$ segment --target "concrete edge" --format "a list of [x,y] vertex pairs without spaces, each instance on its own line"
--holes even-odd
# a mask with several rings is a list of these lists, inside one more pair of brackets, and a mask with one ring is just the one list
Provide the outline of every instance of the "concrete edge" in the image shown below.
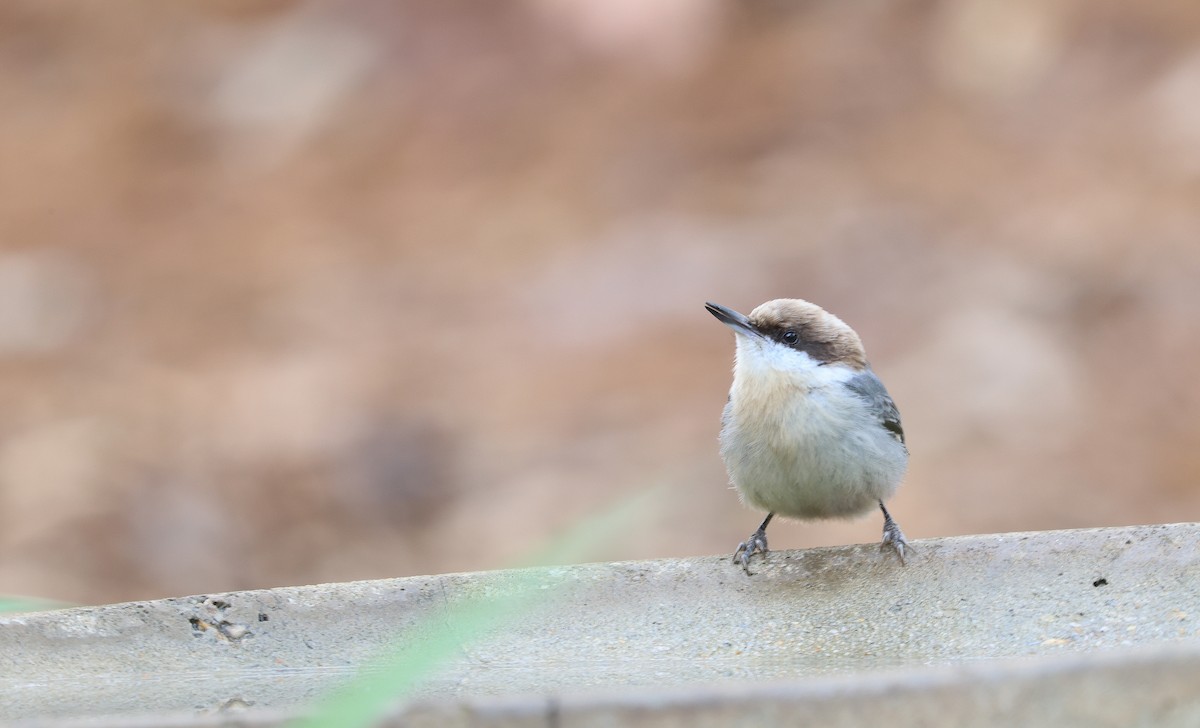
[[[561,688],[535,671],[523,687],[492,695],[465,692],[451,698],[433,691],[398,710],[387,725],[424,726],[498,726],[859,725],[886,717],[889,726],[1115,724],[1200,725],[1200,634],[1186,613],[1167,614],[1167,606],[1194,611],[1200,564],[1200,525],[1162,524],[1148,526],[960,536],[916,542],[930,558],[914,571],[882,559],[876,543],[774,553],[755,578],[746,578],[723,556],[583,564],[291,587],[15,614],[0,619],[0,642],[13,648],[9,666],[23,671],[32,664],[20,656],[41,636],[52,687],[55,669],[92,680],[77,716],[49,720],[28,709],[10,714],[13,726],[281,726],[323,692],[311,692],[305,701],[249,708],[225,701],[198,701],[197,711],[179,713],[179,700],[164,702],[165,711],[92,717],[97,694],[119,676],[84,662],[65,668],[63,646],[84,652],[106,644],[121,652],[125,635],[154,638],[159,652],[138,648],[133,670],[161,670],[180,644],[188,661],[227,675],[238,692],[282,641],[314,628],[326,638],[323,646],[367,645],[417,613],[445,614],[446,587],[502,589],[514,575],[531,573],[584,586],[563,595],[576,600],[562,623],[538,621],[510,634],[490,655],[524,647],[526,638],[570,634],[596,610],[588,595],[615,594],[614,607],[641,630],[630,635],[655,682],[621,689],[636,651],[594,652],[600,666],[620,665],[615,679],[576,691]],[[874,621],[855,637],[872,651],[889,639],[913,653],[904,669],[882,663],[855,672],[788,676],[764,670],[756,681],[663,684],[659,671],[667,668],[644,638],[693,641],[710,626],[725,640],[730,628],[748,631],[756,640],[773,627],[793,644],[802,622],[770,624],[788,613],[813,622],[811,609],[825,602],[837,606],[814,624],[853,625],[844,608],[865,582]],[[241,643],[219,630],[199,631],[185,617],[211,607],[236,622],[241,611],[251,622],[262,603],[227,605],[223,601],[280,602],[273,607],[299,610],[293,624],[269,622],[275,630]],[[973,624],[995,625],[1016,607],[1025,626],[1044,616],[1055,629],[996,630],[985,652],[957,647],[941,652],[922,649],[940,636],[925,627],[941,619],[954,637]],[[903,587],[924,608],[941,604],[927,592],[950,587],[954,611],[901,609],[874,597]],[[708,595],[717,599],[694,620],[645,611],[661,604],[695,605],[691,598]],[[1097,611],[1103,605],[1111,616],[1133,620],[1077,625],[1075,608]],[[541,666],[553,672],[577,668],[582,654],[574,647]],[[1059,653],[1070,642],[1056,637],[1068,628],[1080,629],[1079,651]],[[746,607],[768,610],[775,618],[743,625]],[[681,665],[703,656],[685,644],[673,661]],[[976,598],[963,599],[958,579],[973,580]],[[132,680],[130,697],[146,706],[141,683]],[[332,611],[314,612],[312,606],[333,593]],[[367,609],[362,624],[341,619]],[[1124,638],[1127,623],[1143,646]],[[347,676],[359,661],[346,653]],[[485,669],[507,681],[526,672],[505,674]],[[488,659],[474,648],[471,660]],[[1060,722],[1039,722],[1049,714]]]
[[[596,567],[631,568],[685,563],[729,560],[728,553],[686,557],[602,562],[584,562],[510,567],[502,569],[410,575],[344,582],[323,582],[221,592],[216,591],[186,595],[92,605],[77,605],[41,610],[0,613],[0,626],[13,617],[25,621],[42,619],[44,614],[56,618],[75,612],[124,607],[128,605],[230,597],[253,597],[269,594],[301,594],[310,590],[348,589],[405,583],[423,583],[436,579],[470,579],[501,574],[539,573],[549,570]],[[1107,526],[1041,531],[1020,531],[913,539],[910,543],[918,555],[924,550],[964,543],[985,544],[990,540],[996,542],[1024,540],[1030,538],[1067,538],[1081,535],[1106,533],[1118,529],[1145,527],[1200,527],[1200,522],[1180,522],[1167,524],[1134,524],[1127,526]],[[772,554],[783,560],[799,559],[805,555],[846,556],[855,557],[860,552],[873,552],[879,547],[877,542],[782,550],[771,550]]]
[[[823,676],[809,680],[613,691],[563,696],[505,696],[404,704],[377,724],[391,728],[585,728],[617,725],[653,728],[740,726],[854,726],[884,723],[890,728],[917,728],[934,725],[979,726],[1141,725],[1194,726],[1200,718],[1200,644],[1143,646],[1097,653],[1002,659],[953,666],[933,666],[910,670],[883,670],[861,674]],[[52,721],[54,728],[210,728],[214,726],[268,728],[287,725],[302,715],[291,711],[250,711],[203,715],[185,714],[68,719]],[[11,728],[37,728],[48,723],[34,720],[6,724]]]

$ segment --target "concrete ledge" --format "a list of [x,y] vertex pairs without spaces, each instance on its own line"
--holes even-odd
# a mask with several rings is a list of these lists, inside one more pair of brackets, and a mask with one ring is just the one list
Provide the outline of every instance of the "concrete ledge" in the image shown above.
[[1155,725],[1200,725],[1200,525],[1174,525],[964,537],[918,542],[919,555],[904,567],[872,545],[773,553],[755,576],[747,579],[725,556],[437,576],[223,594],[0,617],[0,721],[56,720],[65,725],[203,725],[234,719],[247,725],[276,723],[365,668],[388,640],[456,620],[454,603],[466,596],[498,597],[533,583],[548,595],[520,620],[479,643],[461,645],[460,655],[424,685],[418,704],[406,709],[404,725],[613,725],[855,725],[880,719],[896,726],[1001,724],[1049,725],[1101,716],[1152,717]]

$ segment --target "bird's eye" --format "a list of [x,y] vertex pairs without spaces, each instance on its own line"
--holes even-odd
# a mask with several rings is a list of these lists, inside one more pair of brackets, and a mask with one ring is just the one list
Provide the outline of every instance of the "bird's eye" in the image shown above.
[[782,337],[783,341],[789,344],[795,344],[798,340],[798,334],[793,330],[788,330],[783,333]]

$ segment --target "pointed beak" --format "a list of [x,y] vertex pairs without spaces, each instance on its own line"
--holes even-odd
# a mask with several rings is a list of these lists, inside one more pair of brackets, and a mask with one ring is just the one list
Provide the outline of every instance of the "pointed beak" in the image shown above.
[[749,319],[744,315],[726,307],[711,302],[707,302],[704,307],[720,321],[734,330],[735,333],[757,337],[762,336],[753,327],[750,323]]

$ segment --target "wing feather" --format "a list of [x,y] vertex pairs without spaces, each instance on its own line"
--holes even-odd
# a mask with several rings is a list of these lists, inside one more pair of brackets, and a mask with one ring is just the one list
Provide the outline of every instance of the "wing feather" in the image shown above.
[[871,370],[867,369],[848,380],[845,386],[866,400],[871,411],[878,419],[879,423],[898,441],[907,449],[899,411],[882,382]]

